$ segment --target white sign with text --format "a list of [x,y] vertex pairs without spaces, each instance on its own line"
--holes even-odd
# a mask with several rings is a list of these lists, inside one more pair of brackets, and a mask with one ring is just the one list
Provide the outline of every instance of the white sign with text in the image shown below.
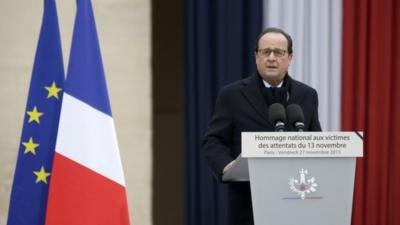
[[363,157],[363,132],[242,132],[242,157],[247,158],[255,158],[259,157],[264,158],[293,157]]

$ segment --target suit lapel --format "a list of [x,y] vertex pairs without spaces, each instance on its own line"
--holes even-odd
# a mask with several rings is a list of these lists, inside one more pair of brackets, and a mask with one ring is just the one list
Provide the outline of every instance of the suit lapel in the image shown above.
[[247,79],[243,80],[243,88],[241,89],[241,93],[243,94],[245,98],[260,116],[266,120],[266,121],[273,126],[271,123],[269,123],[268,116],[268,107],[262,94],[259,85],[259,79],[257,74],[256,74],[254,75],[253,75]]
[[290,78],[292,77],[288,76],[288,79],[290,79],[291,85],[290,90],[290,94],[289,98],[288,105],[291,104],[301,104],[304,99],[305,92],[301,90],[301,87],[297,81]]

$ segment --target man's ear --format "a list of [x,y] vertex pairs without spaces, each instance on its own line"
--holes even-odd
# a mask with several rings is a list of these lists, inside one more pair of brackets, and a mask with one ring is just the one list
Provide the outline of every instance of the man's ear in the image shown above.
[[293,57],[293,53],[292,53],[288,55],[289,61],[289,65],[290,65]]

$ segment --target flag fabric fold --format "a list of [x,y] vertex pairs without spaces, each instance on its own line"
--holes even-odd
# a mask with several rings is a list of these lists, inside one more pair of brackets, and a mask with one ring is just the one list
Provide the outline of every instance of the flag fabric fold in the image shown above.
[[20,143],[19,148],[13,184],[10,199],[9,210],[7,222],[8,225],[44,225],[45,217],[47,202],[48,190],[52,173],[52,166],[62,99],[63,99],[64,73],[61,44],[55,0],[44,0],[44,6],[42,23],[33,68]]
[[53,166],[52,182],[50,187],[46,219],[46,225],[76,225],[80,224],[91,225],[129,225],[129,220],[124,177],[108,95],[95,23],[92,7],[90,0],[77,0],[77,10],[71,48],[67,77],[64,89],[64,97],[62,106]]

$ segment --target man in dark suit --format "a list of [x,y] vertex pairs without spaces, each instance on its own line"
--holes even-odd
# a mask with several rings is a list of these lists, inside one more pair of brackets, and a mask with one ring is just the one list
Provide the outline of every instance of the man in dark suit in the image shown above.
[[[257,68],[257,73],[247,78],[228,85],[221,89],[216,102],[214,114],[202,144],[202,150],[215,176],[221,181],[223,175],[231,166],[236,158],[241,152],[241,132],[250,131],[274,131],[274,125],[268,121],[268,107],[274,103],[280,103],[285,106],[292,104],[299,104],[304,112],[305,120],[305,131],[320,131],[321,129],[318,117],[318,99],[316,91],[312,88],[291,78],[288,74],[288,68],[293,56],[292,38],[283,30],[276,28],[268,28],[259,35],[254,52]],[[229,204],[228,209],[229,225],[254,225],[249,182],[233,182],[228,184],[228,194]],[[293,125],[287,124],[285,129],[289,131],[294,130]]]

